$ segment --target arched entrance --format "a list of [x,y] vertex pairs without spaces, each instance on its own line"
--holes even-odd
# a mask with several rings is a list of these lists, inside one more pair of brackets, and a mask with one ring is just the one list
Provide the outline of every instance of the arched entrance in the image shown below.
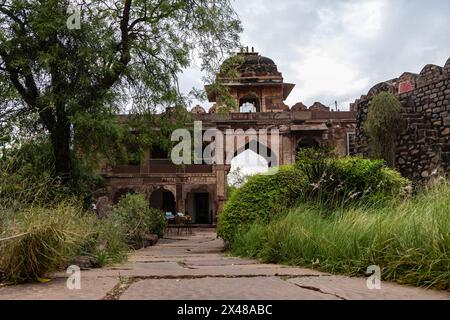
[[164,212],[172,212],[174,215],[176,212],[176,203],[174,194],[170,191],[167,190],[163,188],[160,188],[152,193],[149,201],[150,207],[158,209],[163,211]]
[[273,152],[270,148],[263,144],[257,141],[251,141],[244,146],[240,148],[235,152],[233,160],[237,158],[243,158],[247,161],[250,166],[259,159],[263,158],[267,164],[269,168],[273,167],[277,167],[279,165],[279,161],[278,154]]
[[267,173],[269,169],[269,164],[268,160],[264,157],[249,149],[248,149],[234,157],[231,162],[231,167],[230,172],[228,175],[228,184],[235,187],[239,187],[243,185],[250,176],[257,174]]
[[301,150],[307,148],[311,148],[315,149],[320,148],[320,144],[316,138],[312,137],[305,137],[298,142],[296,150],[296,158],[298,158],[298,155]]

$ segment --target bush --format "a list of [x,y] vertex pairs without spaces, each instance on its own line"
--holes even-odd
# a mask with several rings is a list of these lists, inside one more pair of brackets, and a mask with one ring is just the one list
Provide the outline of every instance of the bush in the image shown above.
[[4,216],[0,233],[0,273],[4,282],[18,283],[29,280],[34,281],[50,273],[65,267],[76,257],[85,241],[92,233],[92,227],[88,220],[82,217],[82,212],[77,204],[66,202],[53,208],[31,207],[22,211],[11,214],[0,212]]
[[323,214],[324,209],[310,204],[302,204],[285,216],[270,223],[255,223],[246,231],[242,231],[236,236],[231,249],[234,254],[247,257],[258,258],[264,262],[281,263],[317,268],[323,271],[354,276],[363,276],[368,266],[379,265],[382,270],[382,278],[405,284],[450,289],[450,213],[449,209],[450,185],[443,185],[437,189],[428,191],[416,197],[401,201],[394,199],[380,207],[365,208],[356,206],[338,209],[325,218]]
[[380,158],[385,160],[391,168],[395,166],[395,148],[397,136],[400,126],[402,104],[394,94],[386,92],[381,92],[372,98],[368,110],[367,118],[364,124],[364,128],[367,132],[370,139],[369,144],[371,155],[376,159]]
[[306,195],[305,201],[315,201],[333,208],[337,206],[353,205],[357,203],[367,205],[372,205],[383,201],[387,201],[393,197],[397,197],[407,190],[410,185],[409,181],[401,176],[398,172],[388,168],[382,160],[369,160],[357,157],[337,158],[328,157],[319,151],[310,150],[306,150],[301,153],[295,166],[304,174],[308,181],[305,185],[304,195]]
[[166,220],[163,212],[157,209],[149,208],[149,205],[144,196],[129,194],[121,200],[114,208],[110,218],[113,219],[118,219],[119,223],[123,224],[125,231],[126,240],[132,245],[139,248],[144,246],[146,234],[155,234],[162,238],[166,224]]
[[233,240],[234,236],[239,229],[246,229],[254,221],[267,222],[281,215],[298,203],[315,203],[329,208],[322,213],[327,214],[332,213],[334,208],[355,205],[355,204],[369,206],[382,203],[399,196],[409,185],[409,181],[401,177],[399,173],[386,167],[383,161],[375,161],[351,157],[340,159],[332,157],[330,149],[306,149],[299,154],[299,159],[295,165],[281,168],[279,172],[273,175],[258,175],[253,177],[243,186],[233,193],[219,218],[218,234],[229,245]]
[[112,264],[120,263],[126,260],[129,249],[125,235],[125,227],[120,220],[109,217],[99,220],[93,215],[91,219],[94,232],[90,238],[85,243],[80,254],[91,257],[91,260],[95,267],[101,267]]
[[244,228],[256,220],[269,221],[278,215],[283,213],[287,208],[291,208],[296,201],[300,196],[299,194],[302,190],[302,177],[299,171],[292,166],[281,167],[278,173],[271,175],[258,175],[251,177],[245,185],[234,191],[231,197],[226,204],[223,213],[219,216],[218,231],[218,235],[225,240],[227,244],[232,241],[234,235],[239,228]]

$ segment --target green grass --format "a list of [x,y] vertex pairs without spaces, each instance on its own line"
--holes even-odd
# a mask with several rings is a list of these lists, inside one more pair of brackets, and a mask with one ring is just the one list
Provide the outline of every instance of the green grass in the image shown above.
[[93,215],[84,211],[79,202],[71,200],[67,200],[57,205],[49,207],[33,206],[19,210],[15,209],[10,211],[0,209],[0,282],[15,284],[30,281],[35,281],[41,278],[49,276],[54,272],[64,269],[74,262],[75,258],[81,255],[91,257],[94,265],[98,267],[121,262],[127,259],[127,255],[130,250],[125,239],[124,226],[115,219],[106,218],[100,221]]
[[304,203],[283,216],[270,223],[255,222],[250,228],[238,233],[231,247],[231,253],[240,256],[258,258],[265,262],[269,262],[310,267],[333,273],[355,276],[364,274],[368,266],[377,264],[381,267],[383,280],[396,281],[400,283],[444,289],[450,289],[450,186],[444,185],[437,189],[428,191],[405,201],[393,200],[384,206],[372,207],[354,207],[338,209],[332,214],[322,207]]
[[5,218],[6,213],[0,211],[0,215],[3,215],[0,231],[0,279],[10,283],[18,283],[30,280],[34,281],[62,268],[75,258],[86,238],[91,235],[91,227],[87,219],[82,218],[82,212],[76,204],[68,202],[60,204],[54,208],[32,207],[14,213]]

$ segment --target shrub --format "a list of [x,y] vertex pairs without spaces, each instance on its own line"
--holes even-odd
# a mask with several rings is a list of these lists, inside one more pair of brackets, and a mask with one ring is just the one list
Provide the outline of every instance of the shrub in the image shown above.
[[101,267],[112,264],[120,263],[126,260],[129,249],[125,235],[125,227],[121,220],[109,217],[99,220],[93,215],[91,219],[94,231],[92,235],[85,243],[81,251],[81,254],[91,257],[91,261],[93,262],[95,267]]
[[271,175],[258,175],[251,177],[245,185],[234,191],[231,197],[226,204],[223,213],[219,216],[218,231],[218,235],[228,243],[232,241],[234,235],[239,228],[244,228],[256,220],[269,221],[278,215],[282,214],[287,208],[291,208],[295,202],[300,196],[299,194],[302,190],[302,177],[299,171],[292,166],[281,167],[278,173]]
[[149,208],[149,205],[144,196],[129,194],[121,200],[114,208],[112,214],[111,219],[118,219],[125,229],[125,236],[128,242],[132,245],[139,248],[144,246],[145,236],[149,234],[156,234],[161,237],[164,232],[166,222],[164,213],[157,209]]
[[395,148],[397,135],[401,118],[401,103],[395,95],[387,92],[382,92],[373,97],[370,103],[366,120],[364,126],[370,138],[370,150],[373,157],[377,159],[384,159],[390,167],[395,167]]
[[77,204],[66,202],[53,208],[31,207],[20,212],[16,212],[3,219],[2,226],[0,230],[0,272],[4,281],[14,283],[26,281],[33,281],[59,269],[63,268],[76,257],[85,241],[92,233],[91,225],[88,220],[82,217],[82,212]]
[[322,213],[326,214],[332,213],[334,208],[358,204],[368,206],[387,201],[392,198],[398,197],[410,183],[398,173],[386,167],[383,161],[379,160],[376,161],[350,157],[341,159],[331,157],[331,152],[327,149],[306,149],[300,153],[299,159],[295,165],[284,167],[277,173],[273,175],[258,175],[251,178],[244,186],[233,192],[222,213],[219,217],[218,235],[229,245],[233,240],[234,236],[239,229],[246,229],[252,223],[256,221],[267,222],[285,212],[299,202],[320,204],[329,208]]
[[246,231],[242,231],[236,236],[231,249],[233,254],[260,259],[264,262],[282,263],[317,268],[323,271],[362,277],[369,265],[379,265],[382,270],[382,278],[405,284],[450,289],[450,213],[449,209],[450,185],[444,185],[434,190],[427,191],[414,198],[401,201],[394,199],[382,206],[369,208],[356,206],[338,209],[331,215],[324,217],[323,208],[308,204],[301,204],[287,215],[269,223],[255,223]]
[[332,207],[350,205],[357,203],[367,205],[372,205],[382,201],[387,201],[393,197],[397,197],[407,190],[411,183],[397,172],[388,168],[382,160],[369,160],[356,157],[338,158],[327,157],[319,151],[307,150],[301,155],[295,166],[307,177],[308,183],[304,184],[305,188],[304,193],[306,202],[311,200]]

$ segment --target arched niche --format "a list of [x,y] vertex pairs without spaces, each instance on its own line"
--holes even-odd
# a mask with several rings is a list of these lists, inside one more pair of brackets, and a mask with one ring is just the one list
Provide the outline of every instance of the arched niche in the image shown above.
[[176,212],[176,199],[174,193],[173,193],[165,188],[161,188],[154,190],[151,194],[149,198],[149,206],[152,208],[158,209],[163,211],[164,212],[172,212],[174,215]]

